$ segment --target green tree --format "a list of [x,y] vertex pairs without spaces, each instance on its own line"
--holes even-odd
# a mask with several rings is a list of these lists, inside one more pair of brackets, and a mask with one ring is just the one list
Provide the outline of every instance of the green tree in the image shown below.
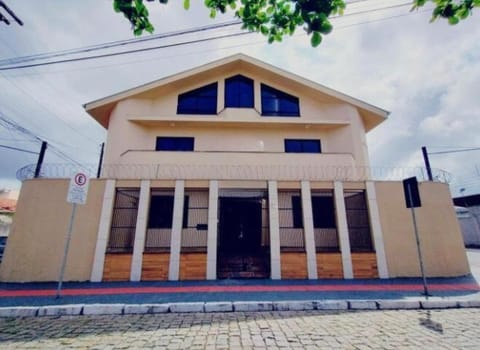
[[[331,15],[342,14],[346,6],[346,0],[210,0],[204,0],[204,4],[210,11],[210,17],[214,18],[218,12],[224,13],[229,9],[233,10],[235,16],[243,22],[243,29],[259,32],[268,37],[268,42],[281,41],[284,36],[293,34],[298,27],[303,27],[311,37],[311,44],[315,47],[321,43],[323,35],[330,33],[333,27],[329,19]],[[450,24],[456,24],[461,20],[467,18],[472,12],[474,7],[480,7],[480,0],[413,0],[412,10],[420,8],[428,2],[433,2],[435,6],[432,15],[432,22],[439,17],[446,18]],[[149,20],[149,11],[142,0],[113,0],[114,11],[122,13],[130,21],[135,35],[141,35],[145,31],[152,33],[154,29]],[[184,6],[187,10],[190,5],[190,0],[184,0]],[[158,0],[162,4],[167,4],[169,0]],[[146,0],[151,2],[156,0]]]

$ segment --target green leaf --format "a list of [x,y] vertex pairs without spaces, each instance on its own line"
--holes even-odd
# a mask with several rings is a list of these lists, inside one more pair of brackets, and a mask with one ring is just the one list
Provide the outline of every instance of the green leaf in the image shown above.
[[190,0],[184,0],[183,5],[184,9],[187,10],[190,8]]
[[318,32],[313,32],[311,39],[311,44],[313,47],[317,47],[321,42],[322,41],[322,37],[320,33]]
[[460,20],[457,17],[453,16],[451,17],[449,17],[448,20],[449,24],[454,25],[458,24]]

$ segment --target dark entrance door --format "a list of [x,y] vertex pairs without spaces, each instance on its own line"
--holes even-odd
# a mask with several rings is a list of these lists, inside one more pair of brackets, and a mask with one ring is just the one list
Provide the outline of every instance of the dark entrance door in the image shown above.
[[218,278],[269,278],[269,271],[268,250],[261,245],[262,223],[262,198],[245,198],[229,197],[227,198],[220,198],[220,212],[219,241],[217,259],[217,272]]

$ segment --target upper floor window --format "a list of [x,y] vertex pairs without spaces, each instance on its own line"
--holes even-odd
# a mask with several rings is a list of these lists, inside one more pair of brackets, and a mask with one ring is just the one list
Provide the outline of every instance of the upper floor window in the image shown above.
[[217,82],[211,84],[180,94],[178,97],[177,114],[217,114],[217,94],[218,86]]
[[241,75],[236,75],[225,80],[225,107],[244,108],[254,108],[254,85],[253,80],[248,78]]
[[293,96],[281,91],[268,86],[264,84],[261,84],[262,116],[300,116],[299,107],[299,100],[297,97]]
[[310,139],[285,139],[285,152],[290,153],[321,153],[321,145],[320,140]]
[[194,151],[194,137],[157,137],[156,144],[156,151]]

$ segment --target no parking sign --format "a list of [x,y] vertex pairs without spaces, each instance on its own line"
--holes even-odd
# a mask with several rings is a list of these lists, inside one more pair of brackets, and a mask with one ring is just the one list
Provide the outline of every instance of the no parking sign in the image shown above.
[[85,204],[87,196],[89,181],[88,177],[85,173],[81,172],[76,172],[72,177],[70,183],[67,198],[67,202],[71,203],[80,204]]

